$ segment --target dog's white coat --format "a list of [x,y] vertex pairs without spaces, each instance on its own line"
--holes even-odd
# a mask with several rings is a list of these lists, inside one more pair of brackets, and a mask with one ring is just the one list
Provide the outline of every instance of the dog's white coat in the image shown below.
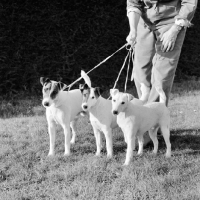
[[[101,131],[102,132],[103,132],[105,136],[106,140],[107,158],[108,156],[109,158],[113,156],[113,148],[112,133],[112,129],[116,128],[118,126],[117,122],[117,118],[116,115],[113,115],[112,110],[112,101],[104,98],[102,96],[96,97],[95,96],[95,91],[94,93],[95,88],[90,88],[90,93],[88,98],[85,102],[83,97],[82,109],[87,111],[89,112],[90,120],[94,133],[96,139],[96,143],[97,149],[96,154],[97,156],[101,155],[102,141]],[[132,102],[135,104],[142,105],[144,104],[144,102],[138,99],[134,98]],[[145,134],[145,144],[147,144],[150,140],[149,135]],[[127,94],[127,98],[133,98],[133,96],[129,94]],[[87,109],[84,109],[84,106],[87,106]]]
[[[75,89],[75,90],[68,91],[64,91],[60,90],[54,100],[47,96],[43,99],[43,106],[45,101],[49,101],[50,102],[50,106],[46,107],[46,116],[48,124],[48,129],[50,140],[50,149],[48,155],[50,156],[54,155],[55,137],[56,132],[55,134],[56,123],[61,125],[64,130],[65,142],[65,151],[64,155],[70,155],[70,142],[71,144],[75,143],[75,138],[77,130],[76,129],[76,122],[78,118],[77,117],[82,110],[81,106],[82,100],[82,95],[80,90],[79,89]],[[71,133],[70,126],[72,130],[72,139],[71,137]]]
[[116,89],[110,91],[112,98],[112,111],[119,113],[117,116],[117,123],[122,130],[124,134],[125,140],[127,143],[127,148],[126,159],[124,165],[128,165],[132,158],[133,154],[133,150],[135,147],[135,137],[139,138],[138,139],[139,147],[138,153],[140,156],[143,152],[143,134],[147,131],[149,131],[149,134],[153,142],[154,146],[153,154],[156,154],[158,150],[157,129],[160,128],[164,138],[167,148],[166,157],[171,157],[171,146],[169,138],[170,136],[169,125],[170,127],[170,116],[168,108],[165,105],[165,100],[166,98],[164,92],[158,88],[157,90],[160,95],[161,102],[148,103],[144,105],[137,105],[132,101],[128,101],[126,95],[120,92]]
[[[96,141],[97,149],[96,154],[98,157],[101,153],[102,144],[102,140],[101,131],[104,133],[106,140],[107,157],[110,158],[113,156],[113,152],[112,133],[112,129],[116,127],[117,127],[116,116],[113,115],[111,111],[112,111],[112,105],[111,100],[108,100],[100,96],[97,99],[95,96],[94,92],[94,88],[90,88],[90,94],[87,102],[83,102],[82,105],[83,110],[85,105],[87,105],[87,110],[89,113],[90,121],[93,128],[94,133]],[[95,97],[93,100],[91,97]]]

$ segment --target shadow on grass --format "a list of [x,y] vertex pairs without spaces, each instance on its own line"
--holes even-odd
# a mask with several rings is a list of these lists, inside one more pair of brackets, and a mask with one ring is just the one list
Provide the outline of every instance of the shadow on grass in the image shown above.
[[[196,129],[181,129],[177,130],[172,130],[170,134],[170,139],[172,147],[172,151],[178,152],[180,153],[175,153],[176,155],[185,153],[186,154],[196,155],[200,154],[200,130]],[[159,149],[165,149],[166,147],[163,136],[161,134],[159,137],[158,135],[159,145]]]
[[[186,154],[191,154],[195,155],[196,154],[200,154],[200,130],[196,129],[182,129],[184,130],[178,129],[180,130],[172,130],[171,132],[170,139],[172,147],[172,151],[182,151],[187,150]],[[124,140],[123,136],[120,136],[113,140],[114,152],[115,154],[119,153],[126,152],[127,145],[126,144],[124,141]],[[165,152],[166,146],[164,139],[162,135],[158,135],[159,146],[159,150],[164,150]],[[144,148],[144,149],[151,150],[153,149],[153,144],[151,140]],[[188,151],[189,149],[190,151],[190,152]],[[136,149],[137,151],[137,146]]]

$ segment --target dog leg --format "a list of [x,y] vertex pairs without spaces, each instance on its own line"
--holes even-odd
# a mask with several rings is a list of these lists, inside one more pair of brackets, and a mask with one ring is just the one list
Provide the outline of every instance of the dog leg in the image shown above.
[[63,128],[64,129],[65,143],[65,151],[64,156],[69,156],[70,154],[70,146],[71,132],[70,127],[67,123]]
[[153,151],[153,155],[154,153],[156,156],[158,149],[158,143],[157,134],[158,128],[153,128],[155,129],[150,129],[149,131],[149,135],[151,139],[153,142],[154,147]]
[[[128,142],[127,137],[125,131],[123,131],[124,137],[124,139],[127,145],[127,140]],[[133,140],[133,145],[132,143],[133,149],[134,152],[135,148],[135,140]]]
[[161,131],[163,135],[167,148],[166,155],[167,158],[171,157],[171,148],[170,137],[170,133],[169,128],[165,127],[162,126],[161,129]]
[[130,133],[125,133],[127,138],[126,137],[127,141],[127,148],[126,157],[125,161],[124,166],[129,165],[130,162],[133,156],[133,153],[135,141],[135,133],[129,132]]
[[77,130],[77,126],[76,128],[78,118],[75,118],[74,121],[70,122],[70,126],[72,131],[72,137],[70,143],[73,144],[75,143],[75,141]]
[[53,156],[54,154],[55,140],[55,134],[56,130],[54,129],[56,129],[55,124],[53,121],[48,121],[48,130],[50,142],[50,147],[49,151],[48,156]]
[[127,137],[126,132],[122,130],[124,134],[124,139],[127,144]]
[[95,156],[96,154],[96,156],[100,156],[101,155],[102,141],[102,136],[101,132],[97,129],[93,127],[93,129],[96,141],[96,146],[97,148]]
[[106,144],[107,154],[107,158],[112,158],[113,154],[113,149],[112,134],[112,129],[108,127],[106,128],[108,129],[104,130],[104,132],[106,140]]
[[137,138],[138,138],[138,143],[139,147],[138,151],[138,155],[142,155],[143,153],[143,147],[144,143],[143,134],[139,134]]

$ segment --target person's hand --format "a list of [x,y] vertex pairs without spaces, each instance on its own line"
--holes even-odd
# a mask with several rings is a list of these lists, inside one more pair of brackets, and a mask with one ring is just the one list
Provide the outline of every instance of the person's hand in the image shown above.
[[135,31],[130,31],[129,35],[127,36],[126,40],[129,46],[130,45],[133,47],[135,43],[137,34],[136,33]]
[[172,51],[174,48],[177,37],[177,36],[179,32],[175,26],[172,26],[170,29],[163,34],[160,41],[162,42],[162,44],[161,48],[162,52],[165,52]]

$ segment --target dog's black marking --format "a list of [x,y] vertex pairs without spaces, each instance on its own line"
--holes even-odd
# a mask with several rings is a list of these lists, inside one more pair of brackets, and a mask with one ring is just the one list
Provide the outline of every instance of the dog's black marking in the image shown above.
[[52,84],[51,90],[50,93],[50,97],[51,99],[55,99],[60,90],[60,88],[59,83],[54,83],[56,84]]
[[[86,84],[81,84],[80,83],[79,88],[84,96],[84,90],[87,90],[89,95],[90,93],[90,89],[88,85]],[[96,98],[97,98],[101,95],[102,91],[103,90],[99,87],[95,87],[97,88],[94,88],[94,93]]]
[[49,78],[45,77],[41,77],[40,80],[40,82],[43,86],[46,82],[47,83],[51,82]]
[[81,84],[80,83],[79,88],[83,94],[84,89],[85,90],[86,90],[90,89],[88,85],[86,84]]
[[95,87],[97,88],[94,88],[94,93],[96,98],[97,98],[101,95],[102,91],[103,90],[99,87]]

